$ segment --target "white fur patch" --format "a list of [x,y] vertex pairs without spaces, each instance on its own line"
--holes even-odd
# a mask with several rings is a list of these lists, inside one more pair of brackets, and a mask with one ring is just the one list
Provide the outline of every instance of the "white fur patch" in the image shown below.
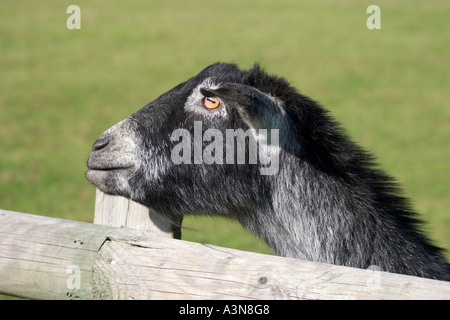
[[194,89],[191,94],[186,101],[184,107],[186,111],[191,112],[209,117],[226,117],[227,115],[226,110],[223,106],[223,101],[220,99],[221,106],[214,110],[209,110],[204,107],[202,102],[204,98],[200,91],[201,88],[204,88],[214,90],[220,87],[221,83],[215,83],[212,78],[207,78]]

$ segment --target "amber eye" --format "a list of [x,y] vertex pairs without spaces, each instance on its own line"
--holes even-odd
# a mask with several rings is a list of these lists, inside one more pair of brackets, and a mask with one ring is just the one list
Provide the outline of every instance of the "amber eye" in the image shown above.
[[208,109],[215,109],[219,107],[220,106],[220,102],[218,98],[214,97],[205,97],[203,100],[203,106]]

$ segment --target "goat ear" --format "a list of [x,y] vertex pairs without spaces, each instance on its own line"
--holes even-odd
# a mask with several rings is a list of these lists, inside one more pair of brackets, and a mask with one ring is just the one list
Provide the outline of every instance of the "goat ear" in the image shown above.
[[251,127],[258,129],[271,129],[277,127],[280,119],[282,110],[280,106],[278,106],[276,102],[267,95],[253,87],[236,83],[227,83],[215,89],[201,88],[200,91],[205,97],[217,97],[221,99],[226,103],[236,108],[245,122]]

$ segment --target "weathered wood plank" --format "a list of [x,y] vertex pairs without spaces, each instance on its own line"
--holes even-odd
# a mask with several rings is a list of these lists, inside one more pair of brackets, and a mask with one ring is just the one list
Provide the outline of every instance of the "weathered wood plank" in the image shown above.
[[108,233],[115,228],[103,226],[96,226],[86,223],[0,210],[0,292],[21,297],[36,299],[92,299],[91,278],[93,265],[99,249],[105,240]]
[[272,256],[155,236],[149,232],[125,228],[117,228],[0,210],[0,292],[32,299],[253,299],[450,299],[450,283],[414,277]]
[[140,230],[145,230],[164,237],[181,239],[181,221],[177,221],[175,226],[172,221],[165,219],[156,212],[138,203],[123,197],[108,195],[96,188],[96,196],[94,222],[95,224],[99,224],[117,227],[125,227]]
[[98,281],[92,288],[112,299],[450,299],[450,283],[377,271],[359,269],[272,256],[202,244],[158,238],[151,234],[119,229],[109,234],[94,267],[94,279],[108,279],[108,281]]

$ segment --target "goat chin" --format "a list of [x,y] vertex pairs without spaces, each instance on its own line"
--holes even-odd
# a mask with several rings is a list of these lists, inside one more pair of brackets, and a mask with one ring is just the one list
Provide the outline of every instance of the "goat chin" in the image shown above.
[[119,195],[129,197],[130,191],[131,190],[128,182],[129,172],[126,172],[130,169],[116,168],[115,169],[99,170],[91,169],[86,172],[86,177],[89,182],[105,193],[112,195]]

